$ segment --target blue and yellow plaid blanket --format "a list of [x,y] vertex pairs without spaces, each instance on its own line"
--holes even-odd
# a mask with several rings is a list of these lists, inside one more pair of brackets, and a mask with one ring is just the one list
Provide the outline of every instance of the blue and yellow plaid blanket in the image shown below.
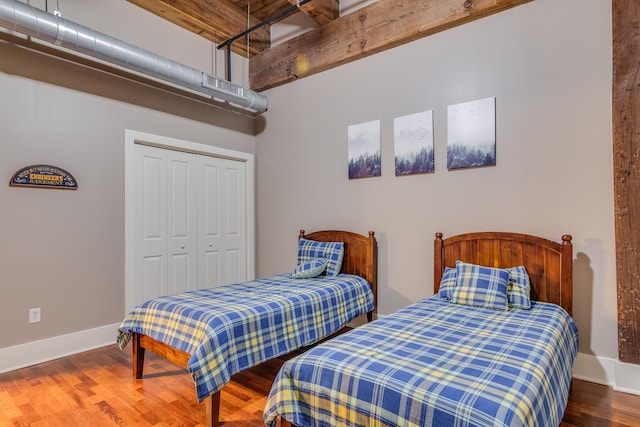
[[338,331],[353,319],[372,310],[374,306],[373,295],[368,282],[362,277],[344,274],[334,277],[320,277],[312,279],[290,279],[290,273],[247,282],[155,298],[137,307],[125,317],[118,331],[117,343],[122,350],[130,340],[132,333],[141,333],[189,354],[188,368],[194,380],[199,401],[218,391],[229,381],[232,374],[318,341]]
[[267,426],[275,426],[278,414],[300,426],[535,426],[546,427],[559,425],[566,407],[573,363],[578,349],[577,329],[571,317],[557,305],[535,302],[530,310],[497,311],[458,305],[434,296],[418,302],[396,313],[367,324],[313,348],[285,363],[275,379],[265,409],[264,419]]

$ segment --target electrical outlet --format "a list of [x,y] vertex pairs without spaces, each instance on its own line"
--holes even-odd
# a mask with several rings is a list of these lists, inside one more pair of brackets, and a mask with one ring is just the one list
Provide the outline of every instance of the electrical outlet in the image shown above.
[[33,309],[29,309],[29,323],[36,323],[41,321],[41,309],[39,308],[31,308]]

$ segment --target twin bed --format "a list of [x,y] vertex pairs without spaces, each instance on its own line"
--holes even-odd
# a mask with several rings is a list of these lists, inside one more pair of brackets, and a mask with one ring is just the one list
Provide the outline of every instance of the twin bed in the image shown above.
[[[316,426],[352,425],[357,426],[408,425],[541,426],[559,425],[566,405],[573,361],[577,352],[577,330],[570,316],[572,305],[572,237],[563,235],[561,244],[526,234],[500,233],[468,233],[444,239],[438,232],[434,243],[434,295],[389,315],[327,340],[284,363],[275,380],[265,408],[264,419],[267,426],[285,425]],[[365,304],[351,311],[343,301],[324,314],[327,302],[318,303],[314,297],[301,297],[305,292],[302,282],[318,281],[324,290],[345,285],[329,284],[337,278],[294,279],[292,284],[264,279],[224,288],[225,296],[215,289],[202,291],[179,312],[162,313],[163,308],[176,301],[160,298],[128,315],[120,330],[119,343],[123,348],[130,339],[133,343],[133,377],[141,379],[145,347],[191,371],[199,398],[207,403],[207,424],[217,425],[220,400],[219,391],[233,373],[266,360],[318,342],[340,330],[353,316],[367,312],[370,321],[375,311],[377,271],[377,246],[372,231],[367,237],[348,232],[332,231],[300,235],[300,239],[345,243],[341,278],[365,278]],[[225,340],[202,339],[214,330],[234,331],[233,350]],[[288,299],[293,299],[284,312],[262,316],[264,308],[242,309],[251,306],[275,305],[279,306]],[[210,297],[227,299],[229,306],[211,306],[219,314],[213,315],[199,304]],[[249,317],[257,318],[240,328],[234,316],[235,311],[249,311]],[[183,315],[194,311],[198,320],[185,323]],[[307,328],[316,323],[322,327],[312,333]],[[334,294],[322,301],[338,301]],[[293,294],[285,296],[287,286]]]
[[570,316],[572,304],[572,249],[570,236],[562,236],[562,244],[528,235],[509,233],[471,233],[444,239],[439,232],[435,238],[434,281],[436,294],[380,319],[362,326],[315,347],[285,363],[275,379],[265,408],[264,419],[267,426],[275,426],[279,416],[282,425],[321,426],[559,426],[567,401],[573,363],[578,347],[577,329]]
[[[368,320],[372,320],[376,309],[377,285],[377,243],[373,231],[366,236],[346,231],[329,230],[306,234],[302,229],[299,234],[297,278],[288,273],[241,283],[156,298],[138,306],[126,316],[119,329],[117,343],[122,349],[131,341],[133,350],[133,377],[140,380],[143,376],[144,354],[147,349],[188,370],[194,379],[198,400],[205,403],[207,425],[214,426],[219,424],[220,391],[235,373],[271,359],[311,345],[339,332],[352,320],[366,314]],[[316,265],[318,260],[322,260],[325,265]],[[318,266],[322,276],[316,276]]]

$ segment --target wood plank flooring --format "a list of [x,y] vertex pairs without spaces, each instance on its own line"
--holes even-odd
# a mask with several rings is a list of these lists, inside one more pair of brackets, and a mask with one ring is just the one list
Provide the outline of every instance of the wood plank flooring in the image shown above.
[[[130,348],[122,351],[113,345],[0,375],[0,426],[70,426],[204,426],[204,406],[197,403],[193,382],[187,372],[147,351],[144,380],[132,380]],[[588,427],[593,426],[640,427],[640,396],[611,391],[609,387],[574,379],[562,427]],[[240,373],[222,390],[221,417],[224,427],[263,427],[262,414],[270,386],[283,360],[276,359],[257,367]]]

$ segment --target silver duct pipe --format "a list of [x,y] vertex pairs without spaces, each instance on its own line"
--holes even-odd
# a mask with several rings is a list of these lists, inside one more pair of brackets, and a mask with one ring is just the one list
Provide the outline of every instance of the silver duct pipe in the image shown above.
[[101,33],[72,22],[21,2],[12,0],[0,0],[0,25],[8,29],[52,43],[147,75],[179,85],[257,112],[265,112],[268,107],[268,100],[266,96],[228,81],[216,77]]

